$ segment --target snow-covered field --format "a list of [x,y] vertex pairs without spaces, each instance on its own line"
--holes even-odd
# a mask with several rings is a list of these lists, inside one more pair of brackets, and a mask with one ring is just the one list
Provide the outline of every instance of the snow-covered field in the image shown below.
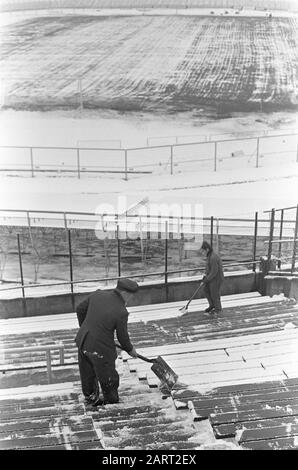
[[[297,204],[297,137],[293,136],[285,141],[279,138],[261,142],[259,168],[255,168],[256,148],[247,147],[246,158],[219,160],[215,173],[212,158],[206,167],[195,165],[201,147],[191,149],[195,156],[187,165],[174,166],[174,175],[169,175],[168,167],[151,175],[140,175],[135,180],[123,181],[123,175],[88,178],[83,174],[81,180],[65,177],[51,178],[38,175],[35,179],[1,176],[1,208],[14,209],[81,211],[94,212],[100,204],[117,204],[118,195],[126,195],[130,204],[145,197],[154,202],[202,203],[204,216],[253,216],[253,212]],[[204,141],[216,138],[248,137],[276,133],[292,133],[298,130],[298,116],[297,112],[251,113],[235,113],[224,119],[216,119],[200,108],[186,112],[164,113],[157,108],[145,112],[115,111],[108,109],[81,109],[77,108],[69,111],[55,110],[44,112],[15,111],[2,109],[0,113],[0,145],[60,147],[94,146],[112,146],[131,147],[190,141]],[[72,39],[68,44],[73,54],[62,64],[61,73],[65,75],[65,68],[72,67],[77,72],[85,63],[98,65],[98,45],[86,44],[87,57],[81,50],[75,55],[79,41],[92,41],[98,35],[117,30],[117,35],[106,36],[101,52],[110,61],[109,51],[116,50],[119,58],[130,58],[121,61],[121,68],[116,60],[109,74],[117,86],[116,77],[124,77],[126,72],[122,67],[128,67],[127,72],[139,70],[141,74],[140,61],[147,66],[145,76],[166,70],[167,80],[172,66],[180,56],[176,49],[192,44],[197,32],[194,25],[199,21],[201,34],[206,38],[204,30],[213,29],[213,35],[217,35],[223,25],[231,24],[235,56],[243,56],[238,44],[244,45],[244,29],[236,31],[233,26],[239,19],[217,18],[214,23],[206,23],[208,17],[196,17],[197,12],[188,11],[188,17],[154,15],[131,15],[130,20],[135,29],[128,37],[128,29],[118,30],[114,21],[129,21],[118,16],[102,17],[97,24],[97,18],[88,17],[82,31],[81,18],[63,14],[61,29],[55,30],[52,17],[47,19],[46,35],[40,35],[40,24],[38,18],[35,23],[32,19],[42,13],[29,12],[30,22],[20,21],[20,15],[6,15],[6,23],[14,21],[13,36],[5,38],[4,62],[15,78],[20,73],[30,74],[44,66],[45,78],[49,72],[59,82],[55,69],[48,70],[47,58],[58,60],[56,66],[60,64],[65,48],[55,49],[59,52],[55,57],[52,46],[57,47],[56,37]],[[293,47],[297,31],[293,27],[297,17],[284,13],[279,15],[280,21],[288,22],[285,30],[285,23],[264,23],[257,40],[262,42],[262,48],[272,55],[276,48],[272,41],[278,40],[283,52],[278,55],[294,61],[298,50]],[[136,38],[137,32],[143,36],[140,45],[148,44],[150,54],[145,55],[130,41]],[[288,74],[290,69],[275,62],[276,68],[282,72],[278,79],[284,83],[284,73]],[[13,65],[14,58],[24,59],[24,68],[19,71]],[[9,50],[18,36],[19,43],[17,49],[10,58]],[[88,66],[90,73],[97,77],[106,72]],[[172,76],[179,84],[181,77],[189,83],[190,75]],[[209,63],[222,64],[222,49],[218,60],[213,57]],[[137,160],[153,157],[142,150]],[[183,30],[186,26],[186,21],[192,26],[184,39]],[[163,54],[174,59],[164,67]],[[27,60],[33,52],[34,68],[29,67]],[[255,44],[247,35],[247,52]],[[34,90],[35,80],[28,80],[25,85]],[[179,42],[172,40],[179,31],[183,40]],[[262,64],[258,74],[267,80]],[[26,42],[21,35],[14,34],[18,31],[26,32]],[[200,67],[192,55],[191,66]],[[62,158],[58,151],[52,158],[56,161]],[[32,97],[26,88],[24,95],[30,101]],[[174,158],[189,158],[186,152]],[[61,90],[62,95],[69,85],[65,82]],[[252,12],[242,11],[241,16],[250,16]],[[229,42],[217,41],[221,48]],[[43,55],[43,60],[38,63],[38,52]],[[218,83],[225,84],[225,77],[220,77]],[[289,47],[289,33],[294,41]],[[273,28],[269,37],[266,27]],[[75,27],[68,30],[67,21]],[[252,18],[242,18],[244,24]],[[106,12],[92,12],[99,16]],[[106,164],[112,164],[109,156]],[[35,51],[30,53],[32,43]],[[95,27],[99,24],[103,25],[101,29]],[[208,154],[212,157],[213,147]],[[147,89],[146,96],[152,95]],[[132,65],[135,59],[137,68]],[[52,97],[47,92],[47,99]]]
[[[34,178],[2,177],[0,190],[2,195],[1,208],[14,209],[84,211],[94,212],[100,203],[117,204],[118,195],[127,195],[129,205],[147,196],[153,201],[174,202],[183,201],[203,204],[204,216],[223,216],[247,214],[251,215],[256,211],[297,204],[297,169],[296,152],[291,154],[293,159],[282,161],[274,159],[266,165],[261,164],[260,168],[248,167],[242,158],[233,168],[223,170],[219,164],[218,171],[214,172],[213,167],[170,175],[166,172],[153,175],[144,175],[132,180],[124,181],[121,177],[80,178],[48,178],[41,176]],[[82,115],[74,112],[38,113],[3,111],[0,115],[1,137],[1,145],[64,146],[76,146],[78,141],[89,140],[120,139],[125,145],[144,144],[148,137],[207,135],[231,134],[236,132],[247,133],[254,131],[259,133],[288,128],[297,129],[298,115],[291,113],[256,114],[238,115],[230,119],[205,122],[189,113],[172,116],[139,113],[95,112],[83,111]]]
[[220,16],[172,15],[162,14],[147,16],[117,16],[71,15],[38,17],[11,24],[3,25],[1,29],[1,63],[3,87],[2,105],[19,109],[35,109],[48,110],[54,107],[75,108],[80,104],[88,108],[107,108],[122,110],[165,110],[175,112],[197,109],[201,106],[216,108],[217,112],[225,113],[234,110],[280,109],[297,105],[296,73],[298,36],[297,16],[281,17]]

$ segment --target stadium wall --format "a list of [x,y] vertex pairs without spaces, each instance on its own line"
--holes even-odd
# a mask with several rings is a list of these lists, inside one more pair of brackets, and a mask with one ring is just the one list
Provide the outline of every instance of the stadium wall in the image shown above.
[[[0,299],[0,319],[28,316],[35,316],[73,312],[76,305],[85,299],[92,291],[88,292],[84,291],[85,292],[67,293],[46,294],[26,297],[26,302],[20,297],[16,298]],[[154,283],[144,282],[140,284],[140,289],[133,298],[131,306],[155,304],[159,303],[181,301],[187,301],[198,286],[198,280],[202,277],[192,277],[186,280],[184,279],[172,279],[167,285],[162,281],[158,281]],[[261,279],[261,273],[239,271],[226,273],[225,280],[222,290],[222,295],[230,295],[250,292],[258,290]],[[195,298],[201,298],[205,296],[201,291]],[[100,287],[102,290],[106,287]]]
[[1,0],[0,7],[0,12],[8,12],[28,10],[53,9],[62,8],[77,8],[96,9],[100,8],[109,9],[113,8],[124,9],[128,9],[132,8],[136,9],[169,8],[173,9],[186,8],[224,8],[268,10],[275,10],[298,11],[298,0]]

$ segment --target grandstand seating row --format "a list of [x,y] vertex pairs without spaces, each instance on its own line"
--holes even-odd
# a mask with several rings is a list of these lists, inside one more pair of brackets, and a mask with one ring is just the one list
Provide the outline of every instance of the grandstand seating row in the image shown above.
[[[0,449],[99,449],[120,448],[159,449],[196,449],[203,445],[225,448],[228,439],[233,441],[234,445],[249,449],[276,449],[297,448],[298,389],[296,345],[298,335],[297,306],[295,302],[281,297],[269,298],[252,293],[223,297],[224,313],[213,319],[202,315],[207,302],[203,299],[194,300],[187,314],[178,313],[183,302],[130,308],[129,331],[138,351],[150,357],[161,355],[180,377],[170,396],[146,363],[134,359],[122,352],[116,362],[121,377],[120,394],[121,400],[118,405],[108,405],[97,410],[87,410],[81,395],[75,346],[73,340],[77,326],[75,313],[38,317],[18,318],[0,321],[2,346],[0,392]],[[56,341],[64,343],[66,365],[58,365],[58,355],[54,356],[53,376],[55,383],[47,386],[44,361],[38,351],[26,353],[26,345],[51,344]],[[210,428],[207,444],[201,440],[199,427],[202,423]],[[23,355],[15,356],[8,350],[23,345]],[[130,399],[134,395],[133,405]]]

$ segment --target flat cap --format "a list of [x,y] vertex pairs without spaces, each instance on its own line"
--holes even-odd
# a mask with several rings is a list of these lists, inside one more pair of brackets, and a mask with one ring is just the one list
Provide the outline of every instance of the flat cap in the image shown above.
[[134,281],[129,279],[119,279],[117,283],[117,288],[120,290],[122,290],[135,293],[139,288],[138,284]]

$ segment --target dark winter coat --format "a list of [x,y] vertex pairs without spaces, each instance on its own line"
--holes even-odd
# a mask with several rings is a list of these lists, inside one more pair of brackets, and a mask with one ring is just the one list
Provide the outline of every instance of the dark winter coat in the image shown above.
[[224,276],[222,262],[218,254],[216,254],[213,250],[208,253],[206,261],[206,280],[208,283],[212,282],[216,283],[220,285],[223,281],[224,280]]
[[131,351],[133,347],[130,340],[127,328],[128,312],[120,293],[116,288],[111,292],[98,290],[78,305],[76,312],[80,327],[75,339],[75,341],[79,349],[83,348],[90,352],[96,352],[102,355],[108,360],[115,360],[117,356],[114,340],[114,332],[116,331],[117,338],[120,344],[127,352]]

